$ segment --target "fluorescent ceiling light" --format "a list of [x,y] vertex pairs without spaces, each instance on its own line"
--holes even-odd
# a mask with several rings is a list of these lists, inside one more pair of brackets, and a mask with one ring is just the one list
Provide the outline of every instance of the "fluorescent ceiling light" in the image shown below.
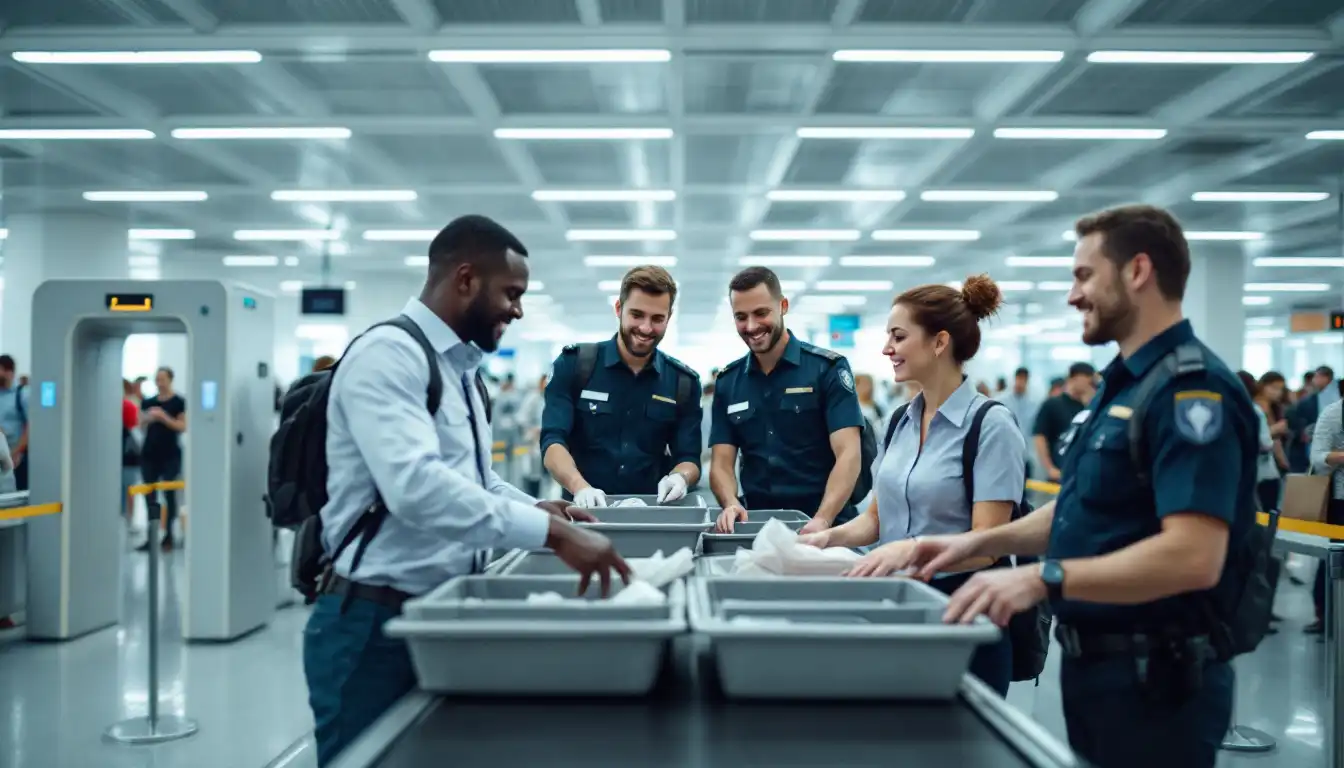
[[1191,200],[1198,202],[1316,202],[1326,200],[1330,196],[1328,192],[1247,192],[1225,191],[1201,191],[1193,194]]
[[763,255],[761,256],[746,256],[738,258],[738,265],[743,267],[758,266],[776,268],[792,268],[824,267],[831,266],[832,258],[828,256],[808,255]]
[[1262,240],[1265,236],[1263,232],[1240,231],[1186,231],[1185,236],[1188,241],[1255,241]]
[[495,138],[503,140],[659,140],[672,138],[674,131],[670,128],[498,128],[494,130]]
[[671,52],[664,49],[593,49],[589,50],[434,50],[429,52],[430,61],[446,63],[517,63],[540,64],[585,63],[654,63],[671,61]]
[[1269,305],[1272,301],[1271,297],[1265,296],[1242,296],[1242,306],[1262,306]]
[[[1036,289],[1040,291],[1059,292],[1064,292],[1071,291],[1073,287],[1073,283],[1069,281],[1041,281],[1036,284]],[[1002,289],[1002,284],[999,285]]]
[[863,295],[841,294],[808,294],[796,300],[795,304],[803,307],[830,306],[859,306],[867,303],[868,297]]
[[533,199],[539,202],[667,202],[675,200],[676,194],[674,190],[651,190],[636,189],[632,190],[537,190],[532,193]]
[[128,277],[133,280],[159,280],[161,275],[159,268],[144,268],[142,269],[130,269],[128,272]]
[[1064,51],[1034,50],[838,50],[833,55],[833,59],[838,62],[885,63],[1052,63],[1061,61],[1064,56]]
[[804,127],[796,129],[797,138],[808,139],[886,140],[927,140],[968,139],[974,136],[974,128],[930,127]]
[[9,232],[7,228],[0,228],[0,240],[7,239]]
[[154,132],[143,129],[0,129],[0,140],[146,140],[155,138]]
[[426,242],[432,241],[438,234],[440,230],[410,230],[388,229],[370,229],[362,232],[362,239],[369,241]]
[[1146,64],[1193,64],[1216,65],[1258,64],[1298,64],[1311,60],[1315,54],[1308,52],[1240,52],[1218,51],[1144,51],[1104,50],[1090,53],[1086,59],[1092,63]]
[[673,256],[619,256],[598,255],[584,257],[584,265],[590,267],[634,267],[647,265],[668,268],[676,266],[677,258]]
[[1253,265],[1257,267],[1293,267],[1306,268],[1310,267],[1321,268],[1344,268],[1344,258],[1338,257],[1258,257],[1253,260]]
[[1272,326],[1276,324],[1277,320],[1272,317],[1255,317],[1246,319],[1246,325],[1252,327],[1261,327]]
[[1344,140],[1344,130],[1319,130],[1307,133],[1305,138],[1309,140]]
[[300,262],[299,257],[295,256],[287,256],[284,260],[284,265],[287,267],[294,267],[299,266]]
[[1035,283],[1028,281],[998,281],[997,285],[1002,292],[1032,291],[1035,287]]
[[598,290],[604,292],[620,291],[622,280],[605,280],[598,283]]
[[426,255],[412,255],[405,257],[404,264],[409,267],[427,267],[429,263],[429,257]]
[[303,281],[299,280],[287,280],[280,282],[280,291],[287,293],[298,293],[304,286]]
[[1252,329],[1245,332],[1246,339],[1267,339],[1282,338],[1288,335],[1284,329]]
[[890,230],[875,230],[871,235],[873,240],[882,241],[919,241],[932,242],[937,241],[958,242],[975,241],[980,239],[982,233],[977,230],[935,229],[894,229]]
[[89,191],[82,194],[85,200],[96,202],[195,202],[207,200],[209,195],[203,191]]
[[807,285],[806,281],[796,280],[781,280],[780,282],[781,290],[787,292],[799,292],[807,289]]
[[906,192],[897,190],[857,189],[853,190],[772,190],[767,193],[767,199],[776,202],[898,202],[906,199]]
[[1000,139],[1086,140],[1156,140],[1164,138],[1167,134],[1166,129],[1100,128],[996,128],[993,137]]
[[674,230],[662,229],[571,229],[566,232],[566,239],[571,242],[578,241],[671,241],[676,239],[677,234]]
[[929,190],[921,193],[920,199],[927,202],[1050,202],[1058,199],[1059,195],[1056,191],[1042,190]]
[[83,64],[106,65],[139,64],[226,64],[256,63],[262,60],[260,52],[249,50],[201,50],[197,51],[103,51],[69,52],[33,51],[15,52],[11,55],[15,61],[28,64]]
[[340,236],[340,232],[335,230],[297,229],[278,229],[276,230],[239,230],[232,233],[235,239],[241,241],[293,241],[297,242],[326,241],[337,240]]
[[1244,285],[1244,291],[1251,293],[1296,292],[1322,292],[1330,290],[1330,283],[1304,283],[1271,282],[1267,283],[1249,283]]
[[784,229],[780,230],[754,230],[749,233],[749,237],[755,241],[857,241],[861,235],[860,231],[855,229],[809,229],[803,230]]
[[146,228],[133,228],[128,231],[128,237],[133,240],[190,240],[195,239],[196,233],[190,229]]
[[822,280],[815,284],[814,289],[824,291],[889,291],[893,289],[894,283],[889,280]]
[[861,255],[841,256],[840,265],[844,267],[927,267],[934,266],[936,262],[935,257],[924,255],[875,255],[869,256]]
[[271,193],[271,199],[280,202],[407,202],[417,200],[418,194],[413,190],[278,190]]
[[172,138],[184,140],[249,140],[272,139],[282,140],[293,139],[348,139],[352,135],[350,129],[342,127],[256,127],[254,128],[178,128],[171,131]]
[[527,290],[532,291],[540,291],[545,289],[545,284],[541,281],[529,281],[527,288]]
[[1316,336],[1310,339],[1313,345],[1340,345],[1343,340],[1337,335],[1330,335],[1326,336]]
[[274,267],[279,264],[279,260],[277,256],[254,255],[233,255],[222,257],[222,262],[225,267]]
[[1009,267],[1026,267],[1030,268],[1041,267],[1072,267],[1074,261],[1072,256],[1010,256],[1005,259],[1005,265]]
[[1062,235],[1063,239],[1067,241],[1077,241],[1078,237],[1076,231],[1072,230],[1065,230]]

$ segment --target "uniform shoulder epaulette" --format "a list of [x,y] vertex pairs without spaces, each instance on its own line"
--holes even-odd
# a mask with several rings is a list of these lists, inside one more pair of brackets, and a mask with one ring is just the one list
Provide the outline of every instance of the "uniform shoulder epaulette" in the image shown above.
[[824,358],[832,362],[842,359],[844,356],[837,352],[805,342],[800,342],[800,348],[804,351]]
[[666,362],[681,372],[697,380],[700,378],[698,372],[685,363],[669,355],[663,355]]
[[744,355],[726,364],[720,368],[720,375],[743,365],[747,359],[748,356]]
[[570,353],[577,352],[579,345],[578,343],[572,343],[564,346],[561,353]]

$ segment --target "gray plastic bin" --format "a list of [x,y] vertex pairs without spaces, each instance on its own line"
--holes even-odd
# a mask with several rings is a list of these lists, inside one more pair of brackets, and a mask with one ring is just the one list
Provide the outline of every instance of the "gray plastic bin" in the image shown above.
[[673,502],[664,502],[659,504],[657,494],[622,494],[610,495],[606,496],[609,506],[624,499],[639,499],[649,506],[692,507],[699,507],[703,508],[709,505],[709,497],[698,491],[689,491],[683,498]]
[[690,525],[703,527],[712,523],[707,514],[707,509],[702,507],[642,507],[602,508],[589,511],[602,523],[639,524],[661,524]]
[[[805,523],[811,519],[809,515],[799,510],[785,509],[766,509],[762,510],[748,510],[748,524],[754,524],[763,523],[776,518],[787,522],[798,521]],[[735,527],[735,533],[738,526],[743,525],[739,523]]]
[[[741,548],[751,549],[757,535],[766,523],[762,521],[736,523],[732,534],[717,533],[712,527],[701,537],[696,551],[696,555],[718,555],[731,554]],[[800,530],[805,524],[805,520],[783,520],[785,525],[795,531]]]
[[732,555],[704,555],[696,558],[694,574],[698,576],[731,576],[736,558]]
[[1001,630],[982,618],[968,626],[942,624],[941,617],[948,598],[928,585],[904,578],[859,579],[795,577],[772,579],[697,576],[688,581],[688,617],[693,630],[710,638],[722,686],[727,696],[748,698],[949,700],[955,697],[976,646],[997,641]]
[[661,550],[666,556],[682,548],[695,549],[702,533],[707,529],[708,525],[663,525],[615,524],[599,523],[586,526],[608,537],[618,553],[625,557],[649,557]]
[[[586,594],[589,600],[552,604],[527,604],[527,595],[540,592],[576,593],[578,577],[467,576],[453,580],[426,596],[406,603],[405,616],[386,623],[386,635],[406,639],[421,688],[431,692],[484,695],[644,695],[654,686],[671,638],[686,631],[684,584],[678,580],[665,589],[669,601],[663,606],[618,605],[598,599],[599,587],[594,583]],[[611,591],[616,595],[621,588],[618,578]]]

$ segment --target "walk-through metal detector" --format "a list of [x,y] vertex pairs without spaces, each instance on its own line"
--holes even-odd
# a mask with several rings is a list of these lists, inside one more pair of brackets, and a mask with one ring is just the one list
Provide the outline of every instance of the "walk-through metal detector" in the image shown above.
[[277,591],[271,529],[263,503],[274,394],[270,365],[273,349],[273,304],[270,296],[238,285],[207,280],[155,281],[55,280],[41,283],[33,298],[31,394],[29,398],[31,503],[62,502],[64,512],[29,521],[27,626],[30,639],[70,639],[117,623],[122,588],[121,565],[125,552],[121,491],[122,352],[126,336],[137,333],[186,333],[193,392],[180,392],[187,404],[186,452],[180,500],[191,516],[185,548],[174,556],[186,558],[181,630],[187,640],[230,640],[266,624],[277,607]]

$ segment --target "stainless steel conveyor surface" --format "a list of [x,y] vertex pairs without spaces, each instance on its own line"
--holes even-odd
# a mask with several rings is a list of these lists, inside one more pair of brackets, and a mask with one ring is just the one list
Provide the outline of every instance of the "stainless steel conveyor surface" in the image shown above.
[[[1064,768],[1084,765],[1064,745],[969,675],[956,701],[920,703],[872,702],[746,702],[725,700],[719,693],[703,639],[680,637],[655,692],[641,699],[450,699],[419,692],[410,693],[336,760],[333,768],[433,768],[440,766],[582,765],[586,768],[707,768],[712,766],[773,765],[864,766],[887,765],[944,765],[959,768]],[[838,659],[821,659],[818,663],[844,663]]]

